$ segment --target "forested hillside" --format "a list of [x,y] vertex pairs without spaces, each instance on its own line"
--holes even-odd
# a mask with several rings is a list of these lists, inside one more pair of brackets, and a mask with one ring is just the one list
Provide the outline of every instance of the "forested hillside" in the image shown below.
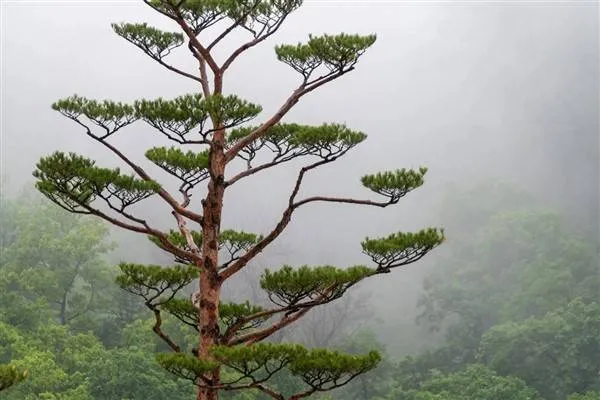
[[[502,400],[507,399],[600,400],[600,280],[597,242],[581,235],[561,215],[545,209],[519,190],[504,184],[489,183],[456,189],[443,201],[440,214],[449,230],[449,242],[428,268],[419,305],[421,328],[438,331],[444,338],[442,345],[428,346],[432,350],[408,357],[386,356],[378,368],[325,397],[314,394],[312,398],[363,400]],[[69,214],[27,190],[22,196],[3,200],[1,211],[0,308],[0,397],[9,400],[189,399],[195,392],[191,382],[175,379],[158,365],[153,357],[165,347],[150,330],[155,320],[144,307],[114,282],[119,268],[109,261],[115,254],[136,254],[117,248],[106,225],[87,217]],[[289,339],[311,346],[331,346],[350,353],[363,353],[377,347],[385,354],[386,343],[377,343],[375,318],[394,319],[395,315],[375,315],[365,299],[349,297],[326,312],[307,317],[301,328],[287,333]],[[193,330],[166,318],[163,328],[184,344],[194,339]],[[224,398],[244,400],[265,399],[260,393],[248,392],[236,395],[225,393]],[[281,390],[298,383],[281,376],[275,384]],[[396,339],[402,342],[402,332],[395,332]]]

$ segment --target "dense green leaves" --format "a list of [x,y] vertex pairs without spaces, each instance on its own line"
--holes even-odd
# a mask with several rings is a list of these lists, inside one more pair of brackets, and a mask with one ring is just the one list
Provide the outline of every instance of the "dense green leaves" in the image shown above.
[[278,271],[272,271],[266,269],[261,279],[261,287],[266,290],[271,300],[276,304],[282,306],[296,305],[303,301],[310,301],[323,302],[340,297],[348,287],[374,273],[374,270],[363,266],[356,266],[345,269],[338,268],[331,266],[323,266],[311,267],[306,265],[296,269],[286,265]]
[[419,389],[405,390],[399,389],[386,398],[390,400],[398,399],[415,400],[478,400],[482,399],[491,400],[541,400],[534,389],[528,387],[525,382],[517,378],[497,375],[493,370],[481,365],[470,365],[463,371],[445,375],[439,373],[424,382]]
[[[102,258],[113,246],[108,241],[108,227],[100,221],[87,217],[70,214],[41,198],[33,200],[22,197],[19,206],[15,211],[14,241],[4,249],[0,270],[7,287],[17,288],[30,293],[26,298],[17,299],[14,290],[4,294],[18,310],[17,304],[26,304],[30,301],[42,300],[48,302],[57,320],[62,324],[70,323],[85,316],[94,310],[103,309],[111,292],[112,274]],[[17,320],[10,318],[13,323],[17,324]]]
[[567,305],[547,314],[540,318],[532,318],[520,323],[513,322],[495,326],[482,337],[479,358],[500,373],[518,376],[540,392],[545,399],[552,400],[564,399],[570,393],[599,388],[600,354],[600,305],[596,303],[585,304],[580,298],[576,298]]
[[363,356],[342,354],[340,352],[323,349],[314,349],[306,352],[303,357],[296,358],[290,366],[290,369],[293,374],[301,376],[302,378],[309,386],[327,390],[327,389],[343,385],[358,375],[368,371],[376,367],[381,360],[379,353],[372,351]]
[[[120,129],[136,121],[137,120],[132,106],[120,102],[116,102],[109,100],[98,101],[85,98],[74,94],[73,96],[59,100],[52,104],[52,109],[58,111],[67,117],[80,123],[88,129],[88,133],[103,140]],[[105,133],[102,135],[96,135],[87,127],[79,117],[84,116],[95,124],[103,129]]]
[[193,356],[180,353],[164,353],[156,355],[156,358],[159,364],[168,371],[181,378],[195,382],[197,378],[210,371],[215,369],[219,364],[205,360],[201,360]]
[[4,365],[0,364],[0,391],[6,390],[10,387],[26,378],[27,374],[27,370],[23,371],[18,369],[12,365]]
[[37,167],[33,174],[37,179],[36,187],[51,200],[69,211],[78,211],[89,212],[89,204],[97,198],[104,199],[110,207],[116,210],[123,210],[127,207],[151,196],[160,190],[160,185],[155,182],[136,179],[135,177],[121,174],[119,168],[111,169],[96,167],[95,162],[85,157],[72,153],[67,154],[60,152],[55,152],[51,155],[43,158],[38,162]]
[[175,32],[165,32],[150,26],[146,23],[121,23],[117,24],[111,24],[112,28],[117,34],[136,46],[153,58],[159,60],[169,55],[172,50],[180,46],[184,43],[183,34]]
[[302,74],[307,81],[314,71],[320,66],[324,66],[332,72],[342,72],[354,67],[360,57],[376,40],[376,35],[371,35],[363,36],[346,34],[342,33],[337,35],[328,35],[316,36],[310,35],[308,42],[295,45],[280,45],[275,48],[278,60],[290,65],[293,69]]
[[[230,128],[250,120],[261,112],[261,107],[240,99],[234,95],[222,96],[218,94],[204,99],[201,94],[188,94],[169,100],[159,98],[155,100],[139,100],[134,103],[135,112],[137,116],[172,140],[179,143],[200,143],[207,140],[207,135],[213,132],[217,127]],[[195,139],[188,139],[188,136],[194,129],[199,138]],[[213,123],[212,128],[205,127],[210,117]]]
[[[250,165],[260,151],[266,149],[275,154],[271,162],[278,164],[301,156],[310,155],[326,159],[341,155],[366,139],[366,135],[361,132],[351,130],[341,124],[325,124],[318,126],[310,126],[291,123],[279,123],[268,129],[265,135],[248,144],[236,155]],[[228,144],[231,145],[252,133],[257,127],[245,127],[231,130],[228,137]]]
[[382,172],[372,175],[365,175],[360,179],[363,185],[376,193],[390,198],[390,202],[396,202],[401,198],[411,191],[423,185],[424,181],[424,176],[427,172],[427,168],[421,167],[418,171],[412,170],[401,169],[394,171]]
[[206,179],[209,175],[208,167],[209,159],[208,151],[198,152],[189,151],[185,152],[178,148],[174,147],[167,148],[163,147],[148,149],[145,154],[148,159],[168,173],[176,177],[182,181],[182,190],[186,191],[192,188],[199,183]]
[[168,0],[152,0],[148,3],[156,9],[173,17],[180,14],[191,27],[196,35],[207,28],[226,18],[235,21],[242,26],[256,38],[273,33],[278,27],[286,16],[302,4],[302,0],[186,0],[182,1]]
[[198,277],[199,270],[196,266],[183,265],[185,266],[177,265],[170,267],[165,267],[158,265],[144,265],[128,263],[121,263],[119,266],[122,273],[117,277],[116,282],[125,290],[136,295],[143,297],[147,304],[155,306],[169,301],[175,296],[175,294],[192,282],[192,280]]
[[266,381],[276,373],[286,368],[294,375],[299,377],[312,388],[319,388],[319,390],[326,390],[330,387],[338,385],[353,378],[357,374],[362,373],[375,367],[379,362],[381,358],[379,354],[373,351],[366,355],[350,355],[324,349],[307,350],[301,345],[260,343],[252,346],[216,347],[213,352],[218,361],[240,373],[244,377],[251,377],[253,382],[261,382]]
[[366,238],[361,244],[364,253],[372,258],[374,262],[378,265],[380,269],[387,271],[391,268],[402,266],[412,263],[419,260],[430,251],[444,241],[444,231],[434,228],[429,228],[413,233],[405,233],[401,232],[393,234],[383,238],[375,239]]

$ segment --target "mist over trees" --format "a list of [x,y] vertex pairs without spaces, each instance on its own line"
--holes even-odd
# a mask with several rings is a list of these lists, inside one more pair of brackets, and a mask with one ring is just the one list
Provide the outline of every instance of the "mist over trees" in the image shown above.
[[[401,200],[399,206],[383,211],[325,205],[299,211],[282,237],[230,280],[222,295],[229,302],[225,314],[273,306],[261,285],[261,277],[286,265],[355,265],[369,262],[356,246],[361,240],[397,230],[415,231],[424,226],[444,226],[446,242],[418,263],[366,281],[337,300],[314,309],[267,339],[273,347],[294,342],[309,350],[322,348],[359,358],[374,350],[381,356],[376,367],[329,393],[314,393],[309,398],[364,400],[519,399],[554,400],[600,400],[600,250],[598,134],[598,5],[593,2],[477,5],[437,4],[306,4],[289,17],[274,39],[249,51],[230,72],[226,89],[273,111],[295,81],[285,66],[275,66],[274,45],[304,41],[307,33],[355,31],[363,35],[377,32],[377,40],[351,74],[294,106],[289,119],[309,126],[337,120],[370,135],[368,140],[306,181],[302,196],[335,193],[363,196],[352,178],[373,171],[428,165],[425,185]],[[185,78],[175,77],[111,31],[111,21],[146,21],[166,32],[175,29],[145,6],[53,5],[2,5],[3,23],[2,184],[0,210],[0,397],[10,400],[189,399],[197,395],[192,382],[165,373],[154,357],[172,349],[152,332],[157,320],[137,297],[118,287],[121,261],[166,266],[174,261],[146,237],[118,229],[90,217],[69,214],[35,192],[30,172],[39,158],[57,149],[77,152],[107,167],[123,166],[91,145],[78,130],[47,107],[58,98],[79,92],[90,98],[111,98],[129,104],[140,97],[173,99],[191,90]],[[234,184],[224,206],[223,225],[247,232],[268,232],[281,215],[276,199],[287,199],[287,189],[301,163],[291,162],[279,171],[248,181],[251,191]],[[143,159],[151,131],[135,123],[114,137],[115,144],[137,160]],[[161,329],[184,349],[198,349],[197,332],[168,313],[161,313]],[[172,215],[161,215],[162,202],[149,198],[132,209],[163,231],[178,230]],[[270,381],[275,390],[290,395],[307,389],[284,370]],[[257,390],[221,392],[222,399],[265,400],[271,397]],[[196,65],[185,61],[186,46],[172,61],[195,71]],[[190,299],[196,289],[193,283],[181,289],[181,298]],[[190,208],[201,209],[199,196],[193,196]],[[44,35],[31,35],[31,20]],[[149,167],[147,171],[161,177],[161,169]],[[235,373],[225,372],[223,379],[237,379]],[[170,146],[158,137],[153,146]]]

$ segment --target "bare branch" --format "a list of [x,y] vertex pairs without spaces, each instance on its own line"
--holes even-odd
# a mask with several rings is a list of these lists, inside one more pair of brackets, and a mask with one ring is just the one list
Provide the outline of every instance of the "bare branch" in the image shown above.
[[297,207],[311,202],[315,202],[319,201],[326,202],[343,203],[364,205],[375,206],[384,208],[392,204],[396,204],[397,200],[395,201],[391,200],[384,202],[379,202],[368,200],[363,200],[347,198],[341,198],[318,196],[313,196],[294,203],[294,206]]
[[271,243],[280,235],[291,220],[292,213],[296,207],[294,205],[294,200],[298,193],[303,179],[306,173],[311,170],[327,163],[334,161],[336,158],[321,160],[310,165],[302,168],[299,173],[294,187],[288,201],[288,206],[285,210],[280,220],[274,229],[262,240],[242,256],[234,263],[220,274],[222,280],[225,280],[243,268],[251,260],[263,250],[267,246]]
[[162,59],[152,58],[156,61],[161,65],[171,71],[176,73],[180,75],[204,84],[204,81],[200,78],[194,75],[174,67],[169,64],[165,63]]
[[161,329],[162,321],[161,315],[159,310],[154,306],[146,304],[154,313],[155,317],[155,323],[152,328],[155,333],[166,343],[167,343],[172,350],[178,353],[181,353],[181,348]]

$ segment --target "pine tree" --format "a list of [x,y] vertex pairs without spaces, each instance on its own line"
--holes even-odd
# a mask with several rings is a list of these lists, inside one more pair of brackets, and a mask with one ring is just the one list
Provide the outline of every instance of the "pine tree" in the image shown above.
[[[300,0],[143,0],[146,5],[177,24],[179,32],[165,32],[143,23],[113,23],[113,31],[170,71],[195,81],[199,91],[170,99],[139,100],[129,104],[107,100],[97,101],[76,95],[54,102],[52,108],[78,124],[89,137],[121,159],[134,174],[97,166],[95,161],[74,153],[56,152],[40,160],[34,173],[38,190],[69,212],[94,215],[124,229],[147,235],[154,244],[173,256],[175,264],[171,267],[122,263],[118,283],[123,289],[140,296],[156,318],[153,330],[173,351],[157,355],[157,361],[167,370],[196,384],[198,400],[217,400],[220,391],[256,390],[273,399],[300,399],[341,386],[375,367],[381,359],[376,351],[358,357],[324,349],[307,349],[299,345],[268,343],[270,335],[291,324],[314,308],[341,298],[347,290],[363,280],[419,260],[444,240],[443,229],[429,228],[413,233],[398,232],[382,238],[365,238],[361,250],[373,260],[375,267],[289,266],[264,272],[260,282],[273,304],[269,309],[248,303],[227,303],[220,298],[223,285],[280,236],[298,208],[319,202],[385,207],[397,204],[402,197],[423,184],[426,168],[414,170],[401,169],[362,176],[361,185],[380,196],[380,200],[319,196],[299,198],[299,190],[306,175],[321,166],[332,163],[365,140],[366,135],[338,123],[309,126],[282,121],[290,109],[304,96],[354,70],[359,60],[376,39],[376,35],[310,35],[305,43],[275,46],[276,58],[300,74],[299,84],[279,109],[257,126],[249,123],[263,112],[261,107],[222,91],[225,74],[238,57],[277,32],[288,16],[302,5]],[[300,169],[280,219],[271,231],[263,235],[221,228],[223,201],[228,189],[252,175],[300,158],[311,160]],[[147,159],[179,181],[179,195],[168,191],[138,163],[112,144],[110,140],[117,132],[138,121],[144,122],[174,142],[172,147],[151,147],[145,154]],[[160,198],[174,218],[174,230],[162,232],[132,210],[136,204],[152,196]],[[164,315],[172,315],[198,333],[198,348],[184,349],[161,327]],[[251,36],[220,64],[214,58],[214,50],[237,29]],[[168,55],[181,46],[194,57],[199,73],[189,73],[168,62]],[[271,382],[279,373],[304,381],[304,389],[295,393],[282,393]],[[201,188],[201,209],[191,209],[191,198]],[[191,298],[181,295],[184,288],[197,280],[196,290]],[[219,30],[217,35],[206,35],[206,29]],[[261,161],[269,153],[269,161]]]

